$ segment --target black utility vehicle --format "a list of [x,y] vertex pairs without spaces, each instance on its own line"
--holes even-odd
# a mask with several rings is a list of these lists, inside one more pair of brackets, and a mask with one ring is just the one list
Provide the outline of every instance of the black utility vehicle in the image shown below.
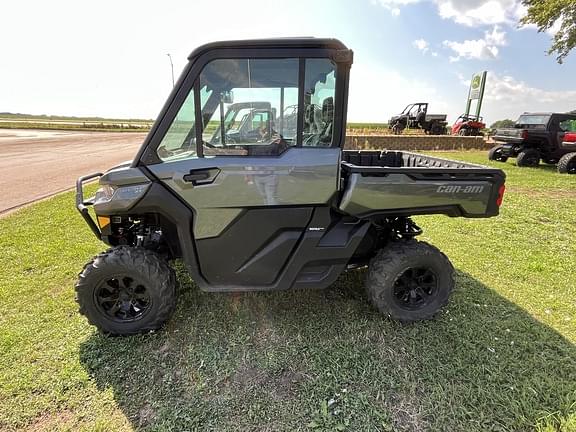
[[[370,299],[381,312],[398,320],[411,321],[429,318],[445,304],[454,285],[453,268],[447,257],[432,245],[414,240],[421,231],[409,216],[432,213],[466,217],[496,217],[504,191],[504,174],[499,170],[406,152],[386,151],[344,151],[349,72],[353,53],[335,39],[287,39],[220,42],[200,47],[190,55],[189,62],[133,162],[78,179],[76,205],[95,235],[111,247],[90,261],[81,272],[76,288],[80,310],[90,322],[108,334],[131,334],[158,328],[170,317],[176,305],[177,285],[170,261],[181,257],[199,289],[212,292],[227,292],[329,287],[344,270],[369,266],[366,286]],[[226,117],[233,92],[235,102],[266,101],[277,115],[296,116],[296,127],[285,127],[290,121],[276,119],[274,129],[256,139],[239,134],[230,142],[226,138]],[[99,177],[100,186],[94,198],[84,199],[83,182]],[[219,123],[222,140],[212,139],[215,123]],[[89,207],[94,207],[96,221],[90,216]]]
[[422,129],[426,134],[435,135],[445,135],[447,132],[447,114],[428,114],[428,103],[419,102],[407,105],[401,113],[394,116],[388,122],[390,128],[394,134],[401,134],[404,129]]
[[569,138],[576,130],[576,113],[524,113],[519,118],[513,128],[496,129],[494,136],[496,144],[489,152],[489,159],[502,162],[506,162],[510,157],[516,157],[516,164],[520,167],[537,167],[541,161],[548,164],[557,164],[559,172],[576,172],[572,167],[576,167],[576,144]]

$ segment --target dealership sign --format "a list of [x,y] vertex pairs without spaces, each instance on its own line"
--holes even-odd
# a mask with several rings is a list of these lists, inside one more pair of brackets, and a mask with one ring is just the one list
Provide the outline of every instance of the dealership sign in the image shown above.
[[469,93],[469,98],[472,100],[479,99],[483,82],[485,79],[486,74],[484,73],[480,73],[482,74],[475,74],[472,79],[471,82]]
[[485,87],[486,83],[487,71],[482,71],[484,72],[475,73],[472,77],[469,90],[467,102],[466,114],[470,114],[471,103],[473,100],[477,100],[476,111],[476,115],[480,117],[480,111],[484,94]]

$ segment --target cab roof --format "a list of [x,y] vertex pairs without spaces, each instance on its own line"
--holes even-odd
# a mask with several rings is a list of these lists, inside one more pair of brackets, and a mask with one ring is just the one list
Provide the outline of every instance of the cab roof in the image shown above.
[[291,38],[256,39],[240,40],[218,41],[202,45],[192,51],[187,60],[191,60],[209,50],[227,48],[317,48],[343,50],[348,49],[340,40],[332,38],[297,37]]

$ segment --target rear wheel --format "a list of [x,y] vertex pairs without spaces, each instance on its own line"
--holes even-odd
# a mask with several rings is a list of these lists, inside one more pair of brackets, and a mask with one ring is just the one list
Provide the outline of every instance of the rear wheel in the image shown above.
[[558,162],[557,167],[559,173],[576,174],[576,152],[572,152],[574,153],[569,153],[562,156]]
[[508,157],[503,155],[503,150],[502,146],[496,146],[491,149],[490,150],[488,154],[488,159],[493,161],[506,162],[508,158]]
[[143,248],[136,248],[125,246],[118,246],[98,255],[84,267],[75,286],[80,311],[90,323],[106,334],[119,335],[130,335],[160,328],[171,317],[176,305],[176,282],[175,273],[159,255]]
[[520,167],[538,167],[540,160],[540,154],[537,150],[533,149],[526,149],[519,153],[516,159],[516,164]]
[[392,243],[378,253],[370,263],[366,284],[368,294],[372,302],[380,312],[394,319],[404,322],[410,322],[428,319],[435,315],[447,302],[450,294],[454,286],[453,267],[449,260],[442,252],[432,245],[414,240],[410,240]]
[[437,123],[436,123],[432,125],[430,129],[430,134],[433,135],[444,135],[446,132],[446,128],[443,126]]
[[469,134],[469,130],[466,128],[462,128],[458,133],[458,135],[463,136],[468,136]]

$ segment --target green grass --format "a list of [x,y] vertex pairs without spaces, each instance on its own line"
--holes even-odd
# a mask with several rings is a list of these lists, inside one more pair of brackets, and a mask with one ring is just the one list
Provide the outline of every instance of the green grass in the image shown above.
[[37,115],[6,113],[0,113],[0,129],[32,129],[65,130],[100,131],[110,131],[127,132],[138,131],[140,132],[149,130],[154,120],[130,119],[108,119],[97,117],[50,116],[46,115]]
[[352,122],[348,122],[347,125],[347,129],[388,129],[389,126],[388,123],[366,123]]
[[[511,163],[494,165],[507,169],[508,191],[500,217],[486,220],[453,219],[440,216],[416,218],[425,231],[423,238],[444,250],[457,268],[457,287],[447,308],[433,321],[404,326],[381,317],[363,298],[361,271],[344,275],[330,290],[227,295],[200,293],[180,268],[179,274],[182,290],[177,313],[162,332],[131,338],[103,338],[77,314],[73,290],[75,275],[90,257],[102,249],[73,208],[73,194],[62,194],[0,220],[0,430],[162,430],[267,431],[277,430],[422,431],[576,431],[576,241],[576,176],[562,176],[547,168],[521,170]],[[485,152],[448,153],[443,156],[485,163]]]

